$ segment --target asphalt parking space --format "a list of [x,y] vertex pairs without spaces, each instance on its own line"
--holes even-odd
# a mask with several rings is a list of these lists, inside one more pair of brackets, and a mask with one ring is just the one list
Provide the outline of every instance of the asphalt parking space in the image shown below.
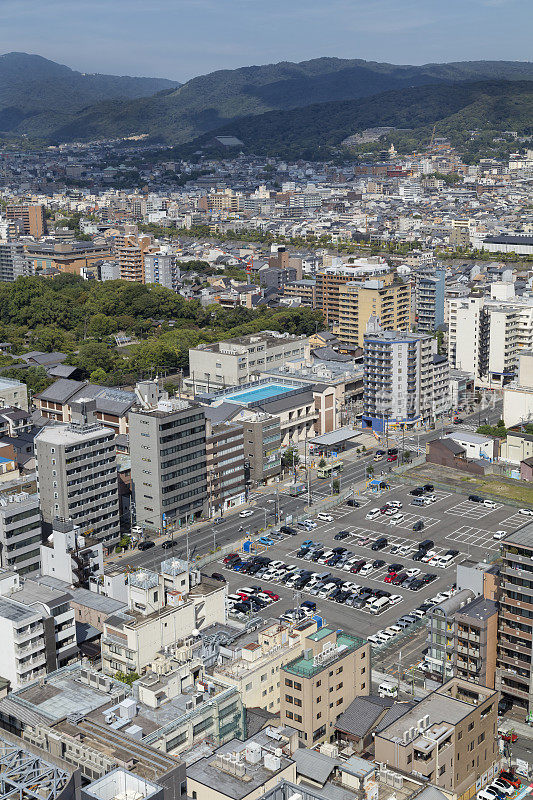
[[469,501],[465,501],[446,510],[446,513],[474,520],[479,520],[496,511],[503,508],[503,504],[496,504],[494,508],[487,508],[481,503],[476,503]]
[[391,517],[385,514],[380,515],[380,517],[376,519],[376,521],[390,528],[399,528],[412,531],[415,524],[421,520],[424,524],[424,530],[440,522],[437,518],[427,517],[403,511],[403,509],[399,512],[402,513],[404,518],[403,521],[395,525],[391,525],[390,522]]
[[[500,503],[496,509],[489,509],[468,501],[464,495],[437,490],[433,492],[437,499],[431,506],[414,510],[411,506],[410,485],[394,485],[378,494],[368,491],[354,497],[362,506],[353,508],[344,503],[327,512],[333,517],[333,522],[317,522],[317,527],[309,531],[298,529],[298,534],[275,543],[264,553],[270,558],[320,573],[328,572],[344,581],[374,589],[384,589],[402,597],[402,602],[376,615],[309,594],[305,589],[297,593],[282,583],[265,581],[261,578],[236,573],[216,562],[205,570],[222,572],[228,580],[228,590],[248,585],[261,585],[279,594],[281,599],[263,610],[261,616],[276,617],[306,599],[315,600],[318,612],[329,624],[367,636],[394,623],[398,618],[421,605],[424,601],[455,583],[456,565],[468,557],[481,559],[496,557],[500,543],[492,538],[496,530],[512,531],[528,522],[528,518]],[[385,560],[386,565],[363,576],[298,558],[296,554],[304,540],[320,541],[327,550],[341,545],[365,561]],[[384,583],[388,564],[401,563],[404,569],[419,568],[422,573],[435,573],[437,578],[418,592]],[[433,540],[435,554],[442,555],[452,548],[460,551],[451,566],[444,569],[411,559],[419,544],[425,537]],[[400,500],[406,520],[402,526],[390,526],[378,519],[365,520],[368,509],[381,506],[389,500]],[[373,541],[380,536],[386,536],[388,543],[384,550],[372,551],[370,542],[368,546],[359,545],[358,540],[367,536]],[[409,547],[409,552],[402,554],[389,552],[393,546]],[[416,533],[411,528],[421,518],[425,527]],[[334,540],[335,535],[342,530],[350,534],[342,540]],[[475,525],[475,518],[481,518],[483,527]],[[424,511],[429,511],[431,516],[424,516]]]

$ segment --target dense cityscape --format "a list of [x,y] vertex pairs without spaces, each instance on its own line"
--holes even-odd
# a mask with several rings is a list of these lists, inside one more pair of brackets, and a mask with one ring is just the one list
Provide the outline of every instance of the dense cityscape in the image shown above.
[[[533,221],[533,129],[530,114],[533,68],[530,62],[462,62],[411,67],[347,60],[340,81],[335,58],[263,67],[217,72],[185,82],[79,73],[40,58],[39,68],[64,84],[63,108],[49,106],[53,84],[24,84],[21,74],[35,56],[8,52],[0,63],[0,252],[0,796],[25,800],[522,800],[533,790]],[[355,69],[365,71],[366,90],[353,88]]]

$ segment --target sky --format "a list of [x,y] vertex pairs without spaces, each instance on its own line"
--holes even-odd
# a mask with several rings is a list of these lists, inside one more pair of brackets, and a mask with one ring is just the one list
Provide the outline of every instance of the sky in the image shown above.
[[0,53],[19,51],[38,54],[82,71],[172,78],[181,81],[216,70],[283,61],[299,61],[325,56],[371,60],[402,64],[472,60],[531,60],[533,56],[533,0],[44,0],[0,0]]

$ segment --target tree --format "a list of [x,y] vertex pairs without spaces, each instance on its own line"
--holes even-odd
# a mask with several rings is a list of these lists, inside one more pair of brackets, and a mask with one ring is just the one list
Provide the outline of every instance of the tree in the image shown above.
[[77,354],[71,357],[71,363],[79,367],[89,374],[98,369],[102,369],[107,373],[112,371],[117,360],[115,352],[110,346],[104,343],[92,342],[88,341],[82,343]]
[[134,681],[138,680],[140,676],[135,672],[129,673],[125,673],[120,671],[114,674],[115,679],[121,682],[126,684],[131,687]]
[[322,469],[323,468],[325,467],[327,462],[326,461],[322,456],[318,464],[318,468]]
[[107,381],[108,377],[106,372],[102,368],[98,368],[91,373],[89,379],[91,384],[103,384]]
[[332,493],[335,494],[339,494],[340,492],[340,480],[337,478],[332,481]]
[[294,469],[299,462],[300,458],[297,450],[293,447],[289,447],[282,455],[282,465],[283,469]]

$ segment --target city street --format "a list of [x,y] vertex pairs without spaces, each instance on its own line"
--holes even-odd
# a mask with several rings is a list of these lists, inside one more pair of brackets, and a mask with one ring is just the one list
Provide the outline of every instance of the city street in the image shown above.
[[[188,534],[184,528],[173,533],[174,545],[172,549],[163,549],[161,543],[166,537],[161,538],[156,546],[145,551],[131,550],[108,558],[105,563],[158,569],[160,561],[173,555],[183,558],[187,556],[187,543],[190,557],[203,555],[216,548],[238,540],[247,532],[254,532],[267,526],[276,524],[276,505],[279,504],[279,523],[283,524],[288,518],[304,513],[308,503],[307,491],[297,497],[289,496],[285,486],[292,481],[292,475],[283,482],[254,490],[250,494],[248,507],[255,509],[252,517],[240,518],[239,512],[244,506],[226,514],[222,521],[215,525],[211,522],[194,527]],[[342,454],[344,469],[339,475],[341,492],[353,487],[354,491],[364,489],[367,466],[373,465],[375,478],[383,471],[385,477],[394,474],[394,468],[384,460],[374,464],[372,453],[363,457],[355,455],[356,447]],[[462,416],[463,424],[455,425],[445,422],[441,428],[405,437],[405,448],[411,450],[414,456],[417,449],[424,450],[426,442],[446,431],[476,430],[480,411]],[[331,498],[331,481],[313,478],[310,483],[312,503]],[[492,408],[481,409],[481,420],[489,419],[489,424],[494,424],[501,418],[502,402],[498,400]],[[402,433],[389,434],[388,447],[402,445],[403,439]]]

